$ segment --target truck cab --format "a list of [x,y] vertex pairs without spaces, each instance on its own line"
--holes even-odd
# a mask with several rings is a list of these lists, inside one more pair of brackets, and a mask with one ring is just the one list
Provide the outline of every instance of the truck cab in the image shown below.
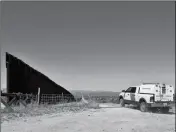
[[170,107],[174,100],[174,87],[170,85],[159,83],[142,83],[141,85],[129,87],[127,90],[124,90],[120,93],[119,98],[120,104],[123,108],[125,105],[126,104],[130,104],[137,105],[140,109],[143,112],[147,111],[150,107],[160,108],[164,110],[165,112],[169,111]]

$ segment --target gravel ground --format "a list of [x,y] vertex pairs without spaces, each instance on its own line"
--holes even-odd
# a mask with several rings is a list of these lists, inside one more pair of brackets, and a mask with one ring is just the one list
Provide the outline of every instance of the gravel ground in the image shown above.
[[130,108],[121,108],[117,105],[105,104],[100,104],[101,109],[87,109],[80,111],[74,112],[76,111],[64,112],[56,112],[52,115],[51,113],[42,115],[34,116],[22,116],[18,118],[11,120],[4,120],[2,124],[1,123],[2,132],[175,132],[175,114],[168,113],[170,114],[153,113],[147,112],[148,113],[143,113],[138,110]]

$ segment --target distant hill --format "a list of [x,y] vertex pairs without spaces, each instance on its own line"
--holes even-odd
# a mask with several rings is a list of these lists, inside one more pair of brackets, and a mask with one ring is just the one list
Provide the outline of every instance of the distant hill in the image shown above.
[[105,96],[118,96],[119,94],[119,92],[105,91],[94,91],[80,90],[72,90],[70,91],[74,96],[79,97],[83,96],[81,95],[86,96],[102,96],[100,97]]

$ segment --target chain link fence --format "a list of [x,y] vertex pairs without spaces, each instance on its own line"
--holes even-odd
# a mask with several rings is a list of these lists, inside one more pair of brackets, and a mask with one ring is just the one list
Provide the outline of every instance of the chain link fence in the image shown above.
[[40,104],[51,104],[64,103],[73,102],[73,96],[69,94],[41,94],[40,97]]
[[[49,103],[50,104],[65,103],[70,102],[72,98],[72,95],[54,94],[42,94],[40,98],[40,102],[41,104],[45,104]],[[85,97],[85,95],[81,97],[78,97],[75,95],[76,102],[79,102],[82,98],[83,97],[85,98],[83,99],[89,100],[96,101],[94,102],[101,103],[119,103],[119,99],[118,96],[96,96],[86,95]]]

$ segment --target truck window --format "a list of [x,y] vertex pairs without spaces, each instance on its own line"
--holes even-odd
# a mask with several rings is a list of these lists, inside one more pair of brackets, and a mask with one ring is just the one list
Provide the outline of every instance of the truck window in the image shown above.
[[135,93],[136,91],[136,87],[132,87],[131,89],[131,93]]
[[127,89],[126,92],[131,92],[131,87]]

